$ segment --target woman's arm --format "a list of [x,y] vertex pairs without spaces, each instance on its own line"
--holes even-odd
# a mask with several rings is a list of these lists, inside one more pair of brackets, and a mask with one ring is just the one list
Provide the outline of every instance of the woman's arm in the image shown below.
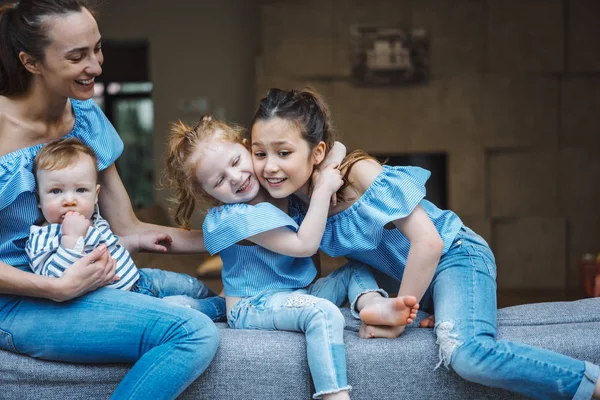
[[7,294],[12,294],[49,299],[55,301],[60,302],[72,299],[110,283],[114,280],[116,266],[115,261],[106,250],[106,246],[101,245],[84,257],[70,266],[60,278],[55,278],[42,276],[20,270],[0,261],[0,293]]
[[169,236],[172,240],[168,250],[171,253],[191,253],[206,252],[202,231],[198,230],[187,231],[183,229],[152,224],[141,222],[136,216],[131,205],[131,202],[114,164],[100,173],[100,182],[101,186],[99,203],[103,217],[107,219],[114,233],[120,236],[126,236],[138,234],[151,230],[159,231]]

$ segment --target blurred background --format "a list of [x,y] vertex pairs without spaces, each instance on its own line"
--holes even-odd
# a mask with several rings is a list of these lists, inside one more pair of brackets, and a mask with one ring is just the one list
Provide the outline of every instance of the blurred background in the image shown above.
[[[361,148],[394,163],[420,165],[432,170],[434,178],[428,185],[428,196],[441,207],[455,211],[465,223],[487,239],[497,257],[499,306],[541,301],[583,298],[583,264],[595,267],[600,247],[600,29],[600,2],[596,0],[176,0],[102,0],[96,5],[105,55],[104,73],[96,97],[127,145],[118,167],[141,219],[169,224],[167,192],[158,188],[168,124],[179,119],[193,123],[204,113],[247,126],[260,99],[270,87],[299,88],[309,83],[327,98],[342,142],[350,149]],[[135,257],[139,266],[151,266],[199,274],[219,291],[218,261],[201,255],[172,257],[142,254]],[[344,261],[322,257],[325,274]],[[195,215],[193,225],[200,229],[203,216]]]

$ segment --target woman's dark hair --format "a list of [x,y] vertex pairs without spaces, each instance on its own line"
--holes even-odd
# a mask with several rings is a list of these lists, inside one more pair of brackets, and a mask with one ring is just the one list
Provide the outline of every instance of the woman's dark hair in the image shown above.
[[336,139],[335,130],[332,123],[329,108],[321,95],[316,92],[313,88],[308,87],[301,90],[285,90],[273,88],[268,91],[267,96],[261,99],[260,104],[253,118],[252,125],[260,121],[266,121],[277,117],[294,123],[300,130],[304,138],[312,148],[322,141],[327,145],[326,152],[331,149]]
[[37,60],[44,61],[44,53],[50,42],[47,32],[48,27],[46,17],[68,14],[74,12],[80,12],[84,8],[89,9],[85,0],[23,0],[19,2],[0,5],[0,95],[9,95],[22,94],[28,89],[31,77],[19,58],[19,53],[23,51]]

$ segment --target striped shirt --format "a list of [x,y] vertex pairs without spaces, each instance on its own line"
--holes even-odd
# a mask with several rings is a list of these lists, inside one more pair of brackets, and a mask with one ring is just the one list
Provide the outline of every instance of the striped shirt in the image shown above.
[[383,170],[361,197],[347,209],[328,218],[320,249],[330,256],[344,256],[349,259],[360,261],[401,281],[411,243],[399,230],[389,223],[395,220],[407,217],[420,204],[430,218],[442,238],[444,245],[442,255],[447,253],[453,241],[463,224],[459,217],[451,211],[440,209],[425,199],[425,184],[430,175],[430,171],[417,167],[399,167],[383,166]]
[[[0,261],[25,270],[30,270],[25,246],[29,236],[31,226],[42,217],[36,197],[36,186],[34,177],[32,173],[33,160],[43,144],[19,149],[0,157]],[[123,143],[114,128],[93,100],[81,101],[71,99],[72,108],[75,116],[75,123],[72,131],[64,137],[77,137],[94,150],[98,158],[98,166],[100,170],[104,170],[114,163],[123,151]]]
[[61,224],[52,224],[44,226],[33,225],[30,230],[30,235],[25,249],[30,261],[30,268],[37,274],[45,276],[60,277],[67,268],[90,252],[102,243],[106,244],[112,258],[116,259],[116,275],[120,277],[119,281],[106,286],[112,288],[124,290],[129,290],[139,277],[139,273],[127,249],[117,243],[119,239],[111,230],[107,221],[100,216],[96,211],[91,218],[91,224],[83,241],[84,245],[82,251],[77,251],[65,248],[61,243]]
[[256,295],[267,289],[296,289],[305,287],[310,284],[316,275],[316,269],[310,257],[297,258],[276,253],[254,244],[242,242],[248,237],[277,228],[284,227],[297,231],[299,226],[295,220],[299,218],[298,209],[290,202],[289,208],[292,218],[275,206],[266,202],[255,205],[241,204],[228,204],[210,209],[204,221],[203,228],[205,246],[211,255],[219,253],[223,262],[222,277],[225,292],[227,296],[247,297]]

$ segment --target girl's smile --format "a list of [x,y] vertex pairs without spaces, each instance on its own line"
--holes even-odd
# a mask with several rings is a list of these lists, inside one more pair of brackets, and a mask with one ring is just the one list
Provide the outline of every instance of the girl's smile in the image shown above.
[[261,185],[275,198],[284,198],[300,190],[308,192],[308,185],[315,165],[319,164],[322,159],[322,155],[318,149],[312,150],[302,136],[299,128],[292,122],[276,117],[268,120],[256,122],[252,128],[252,154],[255,172]]

